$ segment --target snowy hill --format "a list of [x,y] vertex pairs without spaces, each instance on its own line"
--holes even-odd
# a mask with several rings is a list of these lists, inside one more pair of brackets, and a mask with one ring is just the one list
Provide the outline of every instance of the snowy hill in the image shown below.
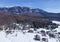
[[[51,30],[49,29],[41,28],[34,30],[34,28],[32,28],[25,30],[19,29],[21,30],[15,30],[11,29],[10,31],[7,27],[6,31],[4,30],[0,31],[0,42],[60,42],[60,26],[57,26],[59,27]],[[22,27],[21,25],[20,28]],[[53,23],[55,23],[54,21]],[[17,23],[17,25],[18,25],[18,24]]]
[[[27,33],[29,32],[25,33],[21,32],[23,31],[15,31],[14,33],[6,35],[5,31],[0,31],[0,42],[21,42],[19,41],[24,42],[41,42],[39,41],[43,42],[45,41],[42,41],[42,38],[47,38],[48,41],[46,42],[59,42],[58,38],[50,38],[46,33],[46,36],[42,36],[41,34],[37,33],[37,31],[39,31],[39,30],[37,30],[36,32],[32,33]],[[40,41],[34,39],[36,34],[39,35],[40,35]],[[48,31],[44,29],[40,29],[41,32],[41,30],[43,30]]]

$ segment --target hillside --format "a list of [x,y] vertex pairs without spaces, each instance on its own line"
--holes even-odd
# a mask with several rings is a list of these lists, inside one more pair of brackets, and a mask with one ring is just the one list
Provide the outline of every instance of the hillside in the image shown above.
[[0,25],[8,24],[15,23],[20,23],[20,22],[24,23],[28,22],[29,23],[35,23],[35,25],[40,25],[38,24],[43,25],[47,25],[51,24],[52,20],[55,20],[60,21],[59,17],[60,19],[60,13],[50,13],[38,8],[34,9],[30,9],[29,7],[25,7],[15,6],[13,7],[4,7],[0,8]]
[[36,16],[42,18],[46,18],[52,20],[59,20],[60,21],[59,17],[60,19],[60,13],[53,13],[47,12],[43,10],[38,8],[32,9],[28,7],[22,7],[18,6],[14,6],[12,7],[4,7],[0,8],[0,11],[12,13],[13,15],[13,13],[16,14],[22,14],[32,16]]
[[32,15],[19,14],[12,13],[6,12],[2,12],[1,10],[0,15],[0,25],[8,24],[15,23],[20,23],[20,22],[24,23],[28,22],[29,23],[33,23],[33,22],[41,24],[48,24],[52,22],[48,19],[40,18],[40,16]]

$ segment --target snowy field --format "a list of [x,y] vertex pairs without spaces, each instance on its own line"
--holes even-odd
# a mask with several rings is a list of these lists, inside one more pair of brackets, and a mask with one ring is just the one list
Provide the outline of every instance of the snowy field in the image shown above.
[[5,35],[7,34],[3,31],[1,31],[0,34],[0,42],[38,42],[40,41],[36,41],[33,39],[35,34],[33,33],[28,33],[22,34],[24,33],[17,31],[19,32],[15,32],[12,34]]
[[[34,33],[29,33],[27,32],[27,33],[24,33],[22,31],[14,31],[14,33],[10,34],[6,34],[5,31],[0,31],[0,42],[45,42],[41,40],[40,41],[34,40],[34,36],[39,33],[34,32]],[[57,37],[56,38],[49,38],[49,36],[48,35],[46,37],[49,40],[47,42],[59,42],[58,38]],[[57,30],[58,32],[60,32],[60,26],[54,30]],[[37,29],[37,31],[44,30],[47,31],[46,29]],[[44,36],[41,36],[41,34],[39,34],[40,35],[40,38],[43,38]],[[59,23],[55,21],[53,21],[54,23]],[[60,22],[59,22],[60,23]]]
[[[18,31],[11,34],[6,35],[6,33],[3,31],[0,32],[0,42],[40,42],[40,41],[36,41],[36,40],[34,40],[34,37],[37,33],[23,33],[21,31]],[[59,42],[58,39],[55,39],[55,38],[50,38],[47,36],[48,39],[48,42]],[[41,36],[42,39],[44,36]],[[41,42],[42,42],[42,41]]]
[[55,23],[60,25],[60,21],[52,21],[52,23]]

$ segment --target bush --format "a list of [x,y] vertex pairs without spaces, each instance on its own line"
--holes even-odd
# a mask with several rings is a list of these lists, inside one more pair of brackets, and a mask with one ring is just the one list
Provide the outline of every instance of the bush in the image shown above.
[[49,32],[49,37],[55,38],[55,35],[50,33]]
[[40,36],[39,35],[35,35],[35,38],[33,39],[40,41]]
[[46,38],[42,38],[42,41],[46,41]]

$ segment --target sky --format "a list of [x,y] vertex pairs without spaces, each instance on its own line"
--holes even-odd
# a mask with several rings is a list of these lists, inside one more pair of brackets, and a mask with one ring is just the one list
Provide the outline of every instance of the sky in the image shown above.
[[13,6],[19,6],[24,7],[22,6],[33,8],[39,8],[44,10],[50,12],[60,13],[60,0],[0,0],[0,7]]

